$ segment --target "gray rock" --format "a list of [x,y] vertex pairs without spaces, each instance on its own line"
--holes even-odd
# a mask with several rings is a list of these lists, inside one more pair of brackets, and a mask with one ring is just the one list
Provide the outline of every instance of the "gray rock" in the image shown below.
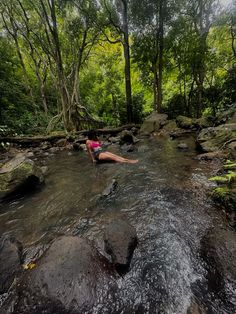
[[184,150],[188,149],[188,145],[185,143],[179,143],[177,146],[179,149]]
[[236,140],[236,124],[226,124],[216,127],[212,127],[205,129],[204,129],[200,132],[198,136],[197,141],[201,148],[204,152],[211,152],[223,149],[223,148],[227,148],[227,143],[230,144],[235,138]]
[[186,129],[190,129],[194,126],[194,122],[193,119],[189,118],[190,117],[182,116],[181,115],[177,117],[176,120],[177,126],[180,128]]
[[18,154],[17,156],[2,166],[0,170],[0,198],[4,197],[13,192],[27,182],[27,181],[32,179],[32,184],[42,183],[44,180],[43,174],[41,169],[35,165],[34,161],[30,160],[26,156],[22,154]]
[[124,220],[119,219],[114,221],[113,221],[106,226],[104,232],[104,239],[105,249],[107,253],[111,256],[111,259],[117,270],[119,274],[126,273],[129,269],[130,264],[133,254],[133,252],[136,247],[138,242],[137,237],[136,230]]
[[235,231],[231,230],[218,229],[210,230],[202,240],[201,247],[201,254],[204,260],[206,260],[208,267],[208,280],[210,285],[213,289],[217,289],[217,292],[224,292],[224,286],[229,283],[234,283],[236,280],[236,258],[235,260],[236,252],[236,235]]
[[142,126],[141,125],[140,133],[144,134],[149,133],[149,134],[153,132],[158,131],[165,122],[167,120],[168,116],[165,114],[158,114],[157,112],[153,112],[150,116],[146,118]]
[[[105,297],[111,288],[111,285],[115,286],[114,279],[114,272],[109,263],[91,244],[89,241],[75,236],[62,236],[53,242],[51,246],[48,250],[36,263],[36,267],[29,271],[26,271],[25,275],[21,282],[17,285],[14,298],[15,302],[15,313],[82,313],[89,312],[96,302],[101,298]],[[9,301],[9,307],[11,306]]]
[[116,190],[118,186],[118,182],[114,179],[112,181],[105,189],[102,193],[102,196],[105,197],[109,196],[110,195]]
[[116,136],[118,137],[109,137],[109,141],[112,143],[116,143],[120,142],[120,136]]
[[48,167],[47,166],[43,166],[42,165],[41,170],[44,176],[48,171]]
[[22,271],[21,261],[22,253],[22,246],[18,241],[13,238],[9,237],[1,237],[0,240],[0,294],[6,293],[9,289],[13,283],[14,279],[18,276],[19,276]]

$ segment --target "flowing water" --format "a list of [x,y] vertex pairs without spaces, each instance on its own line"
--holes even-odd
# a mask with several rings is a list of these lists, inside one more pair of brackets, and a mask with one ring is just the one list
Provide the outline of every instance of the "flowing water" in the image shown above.
[[[207,194],[210,185],[208,180],[218,165],[195,161],[194,140],[190,137],[184,141],[188,143],[189,149],[184,151],[178,151],[176,140],[155,138],[142,140],[136,145],[137,151],[125,155],[131,158],[139,158],[139,164],[121,164],[107,163],[96,165],[91,164],[85,152],[61,152],[47,161],[49,171],[43,186],[30,195],[19,198],[11,202],[0,205],[0,234],[12,234],[26,246],[26,256],[32,257],[35,247],[43,246],[51,239],[61,234],[77,234],[95,241],[98,248],[103,252],[102,231],[103,225],[113,217],[123,217],[136,228],[139,243],[134,253],[129,273],[117,280],[118,288],[105,303],[102,297],[97,306],[93,308],[93,313],[161,313],[170,314],[201,313],[236,313],[236,305],[233,299],[236,291],[228,290],[229,302],[222,302],[219,296],[208,289],[205,265],[199,254],[200,241],[209,228],[225,225],[224,217],[211,201]],[[103,191],[113,179],[117,179],[118,189],[107,198],[100,197]],[[121,154],[118,147],[110,147],[109,150]]]

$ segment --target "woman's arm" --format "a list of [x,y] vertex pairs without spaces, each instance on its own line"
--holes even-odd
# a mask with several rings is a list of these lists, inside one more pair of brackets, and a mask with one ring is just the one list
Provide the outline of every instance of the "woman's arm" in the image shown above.
[[91,149],[89,143],[90,145],[90,141],[88,140],[87,139],[86,144],[87,150],[90,157],[93,163],[97,162],[96,161],[94,157]]

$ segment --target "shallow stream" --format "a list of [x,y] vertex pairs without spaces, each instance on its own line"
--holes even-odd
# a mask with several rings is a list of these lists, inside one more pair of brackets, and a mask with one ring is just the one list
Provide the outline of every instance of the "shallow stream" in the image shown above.
[[[217,169],[218,165],[195,160],[194,140],[190,137],[184,140],[190,148],[183,151],[177,149],[178,140],[155,138],[141,140],[136,146],[137,150],[132,153],[122,153],[116,145],[108,150],[140,160],[138,164],[120,164],[108,163],[93,165],[85,152],[61,152],[47,161],[48,173],[44,185],[31,194],[0,205],[0,235],[7,234],[15,236],[26,248],[26,257],[31,258],[36,250],[60,234],[78,234],[94,241],[101,252],[103,251],[102,230],[104,223],[117,216],[122,217],[135,227],[138,235],[139,243],[132,260],[130,271],[118,280],[119,289],[109,302],[103,303],[103,297],[92,313],[155,313],[174,314],[197,313],[236,313],[236,304],[233,298],[236,291],[228,291],[229,303],[223,302],[220,297],[208,289],[205,266],[199,254],[200,241],[210,227],[218,228],[227,224],[223,215],[212,202],[207,193],[210,185],[208,178]],[[119,187],[107,198],[101,197],[102,193],[112,180],[116,179]]]

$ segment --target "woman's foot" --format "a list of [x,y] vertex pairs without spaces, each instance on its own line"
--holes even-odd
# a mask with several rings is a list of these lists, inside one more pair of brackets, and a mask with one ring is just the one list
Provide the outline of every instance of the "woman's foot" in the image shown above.
[[134,164],[138,162],[140,160],[137,159],[135,160],[129,160],[126,162]]

